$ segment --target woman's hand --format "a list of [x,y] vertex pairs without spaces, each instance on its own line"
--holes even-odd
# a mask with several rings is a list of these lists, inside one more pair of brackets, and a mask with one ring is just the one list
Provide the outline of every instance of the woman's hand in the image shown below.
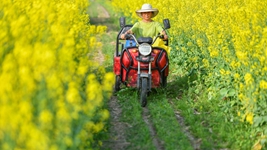
[[163,40],[167,40],[168,38],[168,37],[165,31],[163,30],[161,34],[163,35]]
[[128,34],[132,34],[134,33],[130,30],[126,31],[123,35],[122,33],[120,38],[124,40],[125,40],[125,35]]

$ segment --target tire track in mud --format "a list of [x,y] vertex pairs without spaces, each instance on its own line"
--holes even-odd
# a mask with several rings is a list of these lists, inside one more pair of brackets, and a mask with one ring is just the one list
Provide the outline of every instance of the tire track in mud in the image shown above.
[[191,144],[194,149],[195,150],[200,150],[201,140],[202,139],[197,139],[193,136],[189,130],[189,129],[190,128],[185,125],[183,117],[179,114],[181,113],[177,111],[175,111],[175,115],[178,122],[181,127],[182,131],[188,138]]
[[122,113],[122,111],[119,105],[117,98],[114,96],[112,96],[108,103],[109,107],[110,115],[110,122],[111,126],[109,130],[110,131],[109,139],[105,141],[103,141],[103,145],[102,149],[121,150],[125,150],[130,144],[130,143],[126,141],[126,135],[125,135],[127,127],[127,124],[121,121],[120,120]]
[[[170,100],[169,98],[169,102],[172,107],[174,111],[175,116],[179,125],[180,125],[182,132],[186,135],[190,142],[194,150],[200,150],[201,143],[202,141],[201,139],[197,139],[197,138],[193,136],[189,129],[190,129],[190,127],[185,125],[184,120],[184,119],[181,115],[179,111],[175,110],[174,106],[172,105],[174,105],[171,98]],[[178,97],[180,97],[179,95],[177,98],[179,99]],[[181,93],[179,94],[181,95]]]
[[[199,150],[202,148],[200,148],[202,140],[195,137],[194,137],[190,131],[190,127],[185,125],[184,120],[185,119],[181,116],[180,112],[174,109],[173,108],[175,116],[177,120],[177,122],[180,126],[181,127],[181,131],[186,135],[190,142],[194,150]],[[149,128],[150,134],[153,140],[153,144],[154,144],[157,150],[165,150],[164,146],[164,142],[160,140],[157,136],[157,133],[155,128],[150,118],[150,115],[149,110],[147,107],[143,107],[143,109],[142,116],[145,123],[146,123]],[[170,100],[170,104],[173,105],[173,104]]]
[[147,107],[143,107],[143,109],[142,116],[144,121],[147,125],[149,129],[151,137],[152,137],[153,143],[155,146],[157,150],[165,150],[163,142],[157,137],[157,134],[154,126],[153,125],[153,124],[150,119],[150,115],[149,111]]

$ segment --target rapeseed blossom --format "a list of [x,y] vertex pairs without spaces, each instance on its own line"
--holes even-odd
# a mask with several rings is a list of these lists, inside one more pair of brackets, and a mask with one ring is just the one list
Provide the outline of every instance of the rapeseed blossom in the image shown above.
[[267,89],[267,81],[261,80],[260,83],[259,87],[262,89]]
[[[215,93],[207,89],[217,89],[221,87],[233,88],[236,92],[232,95],[231,104],[239,104],[235,108],[238,113],[232,114],[233,116],[238,117],[243,121],[252,125],[257,131],[265,134],[264,138],[255,137],[255,145],[258,147],[263,147],[259,144],[266,144],[266,130],[267,132],[266,120],[264,123],[255,125],[255,118],[264,118],[266,114],[262,104],[266,104],[267,93],[266,89],[267,87],[266,83],[267,69],[266,65],[267,55],[266,43],[267,39],[267,29],[266,20],[267,10],[266,8],[267,2],[260,0],[247,1],[241,0],[219,0],[215,1],[207,0],[191,0],[190,2],[185,0],[176,1],[172,0],[166,0],[162,1],[150,1],[152,6],[159,9],[160,13],[153,19],[160,21],[165,18],[169,18],[172,26],[169,33],[172,38],[173,46],[177,51],[169,52],[175,56],[171,57],[184,61],[181,66],[181,70],[185,70],[198,69],[200,73],[201,79],[207,87],[206,91],[209,91],[209,97],[214,97]],[[133,3],[129,0],[125,0],[122,4],[120,0],[113,0],[112,3],[117,10],[126,14],[132,18],[134,23],[139,17],[134,14],[135,10],[139,9],[143,2]],[[230,109],[226,103],[224,108]],[[242,145],[242,141],[240,141],[239,145]],[[201,75],[202,71],[206,73]]]
[[[92,138],[104,129],[105,123],[109,116],[108,111],[102,108],[104,100],[110,96],[102,93],[111,93],[114,77],[112,73],[107,73],[104,69],[100,70],[94,69],[100,67],[94,62],[92,62],[92,56],[88,55],[94,53],[95,47],[101,48],[101,43],[96,40],[96,35],[101,34],[106,31],[106,26],[93,26],[89,24],[89,16],[85,13],[89,3],[87,0],[79,0],[75,1],[69,0],[47,0],[43,1],[37,0],[17,0],[15,1],[3,1],[0,5],[0,70],[0,144],[0,149],[6,150],[13,149],[25,149],[29,150],[42,149],[49,149],[53,150],[64,149],[82,149],[86,147],[90,148],[94,142],[99,142]],[[89,131],[86,128],[89,122],[92,126]]]

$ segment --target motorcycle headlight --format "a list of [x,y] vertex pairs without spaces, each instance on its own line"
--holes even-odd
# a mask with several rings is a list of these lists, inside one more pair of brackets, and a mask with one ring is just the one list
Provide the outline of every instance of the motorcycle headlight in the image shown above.
[[146,56],[150,54],[152,50],[152,48],[149,44],[145,43],[141,43],[143,44],[139,45],[139,50],[140,54]]

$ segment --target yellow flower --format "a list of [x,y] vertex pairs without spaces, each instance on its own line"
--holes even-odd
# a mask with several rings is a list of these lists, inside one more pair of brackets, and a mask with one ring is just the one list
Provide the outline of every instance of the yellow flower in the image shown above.
[[94,125],[94,132],[97,133],[101,131],[103,129],[104,125],[102,122],[100,122]]
[[267,89],[267,82],[265,80],[261,80],[260,83],[260,88],[263,89]]
[[103,84],[103,90],[108,91],[112,91],[113,86],[115,82],[115,77],[114,73],[110,72],[108,73],[106,73],[104,77]]
[[187,43],[188,48],[189,47],[193,46],[193,43],[191,41]]
[[71,138],[69,137],[65,137],[64,139],[64,143],[65,142],[67,146],[72,146],[73,144],[73,142]]
[[240,93],[238,96],[238,97],[241,101],[245,99],[245,97],[243,93]]
[[40,114],[40,115],[39,119],[41,123],[48,124],[50,124],[53,118],[53,117],[52,113],[48,110],[43,110]]
[[201,61],[203,62],[203,66],[207,68],[209,67],[209,61],[205,58]]
[[66,123],[70,121],[71,121],[71,119],[70,114],[69,114],[67,109],[64,107],[63,107],[58,110],[56,116],[57,114],[57,119],[61,121]]
[[203,44],[201,39],[197,39],[197,43],[200,48],[201,46],[202,48]]
[[103,119],[103,121],[108,119],[110,115],[109,116],[109,111],[105,109],[101,111],[102,118],[101,119],[102,121]]
[[96,31],[96,33],[102,33],[106,31],[107,30],[107,26],[97,26]]
[[254,80],[251,74],[250,73],[246,73],[244,77],[246,85],[251,85],[252,84]]
[[69,88],[66,94],[66,98],[69,103],[73,105],[77,105],[81,103],[81,98],[79,94],[79,88],[76,84],[75,82],[70,82],[69,84]]
[[215,57],[219,56],[219,51],[214,49],[210,52],[210,57],[214,58]]
[[237,72],[236,74],[235,72],[234,77],[235,80],[239,80],[240,78],[240,76]]
[[254,113],[250,112],[246,114],[246,121],[250,123],[251,124],[253,124],[253,114]]
[[262,146],[260,140],[258,140],[253,146],[252,150],[261,150],[262,148]]
[[[187,49],[184,47],[181,48],[183,52],[187,52]],[[178,49],[177,48],[177,50],[178,50]]]
[[223,69],[221,69],[220,72],[223,76],[225,74],[225,70]]
[[230,73],[230,71],[229,70],[225,71],[224,69],[221,69],[220,72],[222,75],[229,75]]

